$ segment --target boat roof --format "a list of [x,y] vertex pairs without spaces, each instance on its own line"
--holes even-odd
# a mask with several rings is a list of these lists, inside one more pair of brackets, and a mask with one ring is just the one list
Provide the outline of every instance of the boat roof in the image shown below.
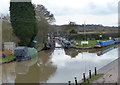
[[16,49],[24,49],[28,47],[25,46],[20,46],[18,47],[14,48]]
[[4,44],[16,44],[13,42],[4,42]]

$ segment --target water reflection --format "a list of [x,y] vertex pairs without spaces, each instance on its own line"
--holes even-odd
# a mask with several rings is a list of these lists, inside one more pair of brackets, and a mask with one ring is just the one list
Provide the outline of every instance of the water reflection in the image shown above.
[[2,79],[3,81],[1,82],[6,83],[29,83],[27,82],[32,83],[42,83],[47,81],[52,74],[54,74],[54,72],[55,72],[57,68],[53,65],[52,64],[52,63],[49,56],[51,55],[51,50],[50,52],[44,51],[46,52],[42,51],[44,52],[40,52],[38,56],[40,57],[36,57],[30,60],[20,62],[16,62],[8,64],[4,64],[3,67],[3,72]]
[[15,69],[16,63],[12,63],[8,64],[4,64],[2,67],[2,82],[5,83],[14,83],[15,81],[16,76]]
[[97,55],[100,56],[110,51],[116,47],[113,46],[111,47],[110,47],[104,50],[97,52]]
[[87,52],[88,53],[97,53],[98,56],[102,55],[108,52],[113,49],[118,48],[114,46],[110,46],[108,47],[101,48],[91,49],[81,49],[83,50],[79,49],[63,49],[65,50],[65,54],[69,56],[71,56],[71,58],[75,58],[79,53]]
[[[118,50],[116,49],[114,49],[107,53],[103,55],[99,56],[95,53],[91,53],[87,52],[77,53],[80,51],[71,50],[67,51],[69,50],[66,50],[68,55],[64,54],[67,53],[63,50],[65,49],[55,49],[53,54],[52,55],[52,61],[57,67],[57,71],[55,73],[54,77],[50,78],[47,82],[53,83],[51,82],[60,83],[65,83],[69,81],[69,80],[73,82],[74,82],[74,78],[75,76],[78,77],[79,80],[82,79],[83,73],[84,71],[88,76],[88,71],[91,70],[93,71],[91,72],[93,72],[95,65],[97,68],[98,69],[99,69],[104,66],[111,62],[112,61],[118,58]],[[77,55],[73,58],[70,56],[74,54],[68,54],[73,52],[75,52],[73,51],[78,52],[74,55]],[[113,55],[115,56],[112,56]]]
[[15,62],[7,64],[3,64],[2,69],[2,82],[5,83],[15,83],[15,79],[16,79],[18,74],[23,75],[27,74],[29,70],[29,67],[33,65],[37,62],[38,57],[36,57],[32,59],[31,60],[19,62]]
[[53,65],[52,64],[49,56],[50,56],[51,53],[49,52],[45,53],[47,52],[45,51],[39,53],[39,59],[38,57],[37,63],[36,63],[32,66],[29,68],[29,72],[27,74],[23,75],[17,75],[16,82],[21,83],[19,82],[28,83],[26,82],[33,83],[37,83],[35,82],[40,83],[46,82],[49,78],[49,77],[53,75],[56,70],[56,67]]
[[71,56],[71,58],[75,58],[78,54],[80,51],[75,49],[65,49],[65,54]]
[[51,50],[43,51],[38,54],[38,57],[34,58],[33,59],[21,62],[15,62],[8,64],[4,64],[3,67],[3,73],[2,77],[3,79],[3,83],[40,83],[45,83],[43,82],[52,83],[67,83],[70,79],[70,81],[74,82],[74,78],[75,76],[80,80],[82,79],[82,75],[84,71],[88,76],[88,71],[91,70],[93,72],[95,65],[97,68],[98,69],[104,66],[114,60],[118,58],[118,48],[117,48],[110,50],[103,55],[99,56],[97,54],[98,50],[99,51],[103,52],[102,51],[107,49],[108,48],[97,49],[85,50],[65,49],[65,50],[61,48],[56,48],[55,50]]
[[16,62],[16,65],[15,70],[16,74],[26,75],[24,74],[28,73],[29,69],[30,66],[34,65],[37,61],[38,57],[36,57],[32,59],[27,61],[28,62],[24,61],[20,62]]

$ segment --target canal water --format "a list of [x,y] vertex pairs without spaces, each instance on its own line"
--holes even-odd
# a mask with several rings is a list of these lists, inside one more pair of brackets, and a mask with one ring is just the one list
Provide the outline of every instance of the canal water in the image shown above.
[[[74,82],[74,77],[77,77],[78,80],[81,80],[83,75],[81,74],[86,73],[87,76],[88,74],[89,69],[90,71],[91,69],[94,74],[94,67],[98,67],[96,68],[99,69],[104,66],[116,59],[118,58],[118,48],[115,48],[108,51],[104,51],[108,49],[109,48],[99,49],[85,50],[67,49],[60,48],[56,48],[53,50],[48,50],[39,52],[38,57],[36,57],[30,60],[19,62],[13,62],[8,64],[4,64],[2,67],[2,82],[5,83],[66,83],[69,81]],[[100,55],[97,54],[99,53]]]

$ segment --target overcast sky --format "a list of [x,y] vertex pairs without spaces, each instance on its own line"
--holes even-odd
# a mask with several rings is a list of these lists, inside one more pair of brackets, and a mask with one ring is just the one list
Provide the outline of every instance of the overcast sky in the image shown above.
[[[41,4],[45,6],[50,12],[54,14],[56,20],[55,24],[61,25],[63,24],[67,24],[71,21],[76,22],[78,24],[83,24],[85,20],[86,25],[87,24],[102,24],[108,26],[117,26],[118,24],[118,1],[120,0],[32,0],[32,3],[37,4]],[[9,13],[9,6],[10,6],[9,4],[10,0],[0,0],[0,13],[5,13],[3,14]]]

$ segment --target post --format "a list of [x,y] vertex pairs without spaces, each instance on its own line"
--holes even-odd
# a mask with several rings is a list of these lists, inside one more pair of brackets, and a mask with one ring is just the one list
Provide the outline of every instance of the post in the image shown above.
[[97,75],[97,71],[95,66],[95,75]]
[[77,85],[77,77],[75,77],[75,84]]
[[71,85],[71,81],[68,81],[68,85]]
[[91,78],[91,70],[89,70],[89,78]]
[[83,73],[83,78],[84,82],[86,82],[85,73]]

